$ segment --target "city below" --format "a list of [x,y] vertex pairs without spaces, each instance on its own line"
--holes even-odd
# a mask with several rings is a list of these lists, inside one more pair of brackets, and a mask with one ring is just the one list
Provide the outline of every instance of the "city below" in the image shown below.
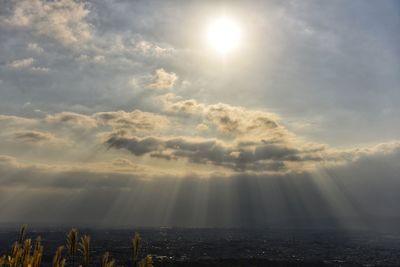
[[[151,255],[155,266],[400,266],[400,234],[392,234],[379,232],[361,231],[270,229],[210,229],[162,228],[144,228],[132,230],[79,229],[79,235],[87,234],[91,236],[91,261],[93,266],[100,265],[101,257],[105,252],[109,252],[111,257],[116,260],[117,266],[132,266],[131,257],[131,240],[137,230],[141,236],[141,256]],[[51,266],[53,255],[59,245],[64,245],[68,228],[53,228],[45,230],[31,227],[26,236],[34,240],[37,236],[41,237],[44,250],[42,266]],[[0,255],[8,254],[11,249],[11,244],[18,239],[18,229],[3,228],[0,233]]]

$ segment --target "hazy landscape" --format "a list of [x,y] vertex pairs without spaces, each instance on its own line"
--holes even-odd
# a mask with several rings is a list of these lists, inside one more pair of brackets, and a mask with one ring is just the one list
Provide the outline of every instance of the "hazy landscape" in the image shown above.
[[[138,250],[139,260],[149,255],[152,259],[151,264],[142,266],[399,266],[400,240],[400,233],[375,232],[362,230],[343,231],[332,229],[266,229],[258,228],[248,229],[242,228],[232,229],[210,228],[206,229],[164,228],[140,228],[140,249]],[[110,261],[115,260],[115,265],[132,266],[133,262],[132,258],[134,231],[121,229],[81,229],[81,235],[90,235],[90,266],[100,266],[105,253],[109,252]],[[45,248],[41,262],[43,266],[51,266],[54,257],[54,253],[61,244],[65,246],[62,256],[66,258],[66,266],[74,265],[69,256],[66,233],[70,231],[66,228],[54,228],[39,228],[29,231],[25,237],[34,239],[39,235],[42,239],[42,244]],[[7,254],[11,243],[18,239],[19,232],[14,229],[3,229],[0,233],[0,253]],[[75,258],[76,265],[84,265],[83,255],[80,251]]]

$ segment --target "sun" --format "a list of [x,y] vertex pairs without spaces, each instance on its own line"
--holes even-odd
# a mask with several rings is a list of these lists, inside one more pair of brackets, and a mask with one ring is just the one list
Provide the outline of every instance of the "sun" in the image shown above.
[[236,49],[239,45],[241,37],[241,31],[239,26],[233,19],[226,17],[220,17],[210,23],[207,32],[207,37],[208,45],[219,54],[224,55],[230,53]]

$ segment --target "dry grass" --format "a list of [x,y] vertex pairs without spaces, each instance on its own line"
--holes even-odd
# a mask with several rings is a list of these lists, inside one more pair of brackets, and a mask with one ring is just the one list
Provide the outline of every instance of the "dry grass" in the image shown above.
[[64,267],[65,263],[66,263],[66,259],[64,258],[62,258],[62,252],[64,248],[64,246],[59,246],[57,249],[55,254],[53,258],[53,267]]
[[[1,257],[0,258],[0,267],[40,267],[42,262],[43,252],[44,249],[39,236],[32,247],[32,239],[26,239],[26,234],[27,226],[23,225],[20,230],[18,240],[12,246],[10,253]],[[82,236],[78,244],[79,236],[77,229],[73,228],[67,235],[66,245],[67,249],[67,253],[64,253],[64,246],[62,245],[58,247],[54,255],[52,265],[54,267],[65,267],[68,263],[71,267],[75,265],[75,257],[78,251],[81,253],[83,262],[78,264],[81,267],[97,266],[97,264],[90,262],[90,244],[91,238],[87,235]],[[140,234],[136,233],[132,239],[132,267],[153,267],[152,256],[147,256],[141,259],[140,256],[140,245],[141,239]],[[105,252],[99,265],[102,267],[116,267],[116,261],[110,257],[109,253]],[[67,255],[71,259],[71,263],[67,261]]]
[[147,256],[141,260],[139,264],[139,267],[153,267],[153,261],[151,256]]
[[41,261],[43,253],[43,247],[41,244],[40,236],[36,239],[35,244],[32,251],[32,244],[31,239],[20,238],[25,236],[25,232],[26,226],[21,230],[22,235],[20,234],[19,241],[15,242],[12,246],[10,255],[5,255],[0,258],[0,266],[21,267],[38,267],[41,265]]
[[115,267],[115,260],[112,259],[112,261],[109,257],[109,253],[107,252],[103,255],[101,263],[101,267]]
[[140,244],[141,239],[140,235],[136,232],[133,239],[132,240],[132,261],[134,266],[136,266],[139,258]]
[[90,236],[86,235],[85,234],[82,238],[81,236],[81,240],[79,244],[79,251],[81,252],[83,259],[83,266],[87,267],[88,265],[89,267],[90,251]]
[[73,228],[72,228],[68,234],[67,237],[67,244],[68,253],[72,262],[72,267],[75,267],[75,256],[77,251],[78,239],[78,233],[77,229]]

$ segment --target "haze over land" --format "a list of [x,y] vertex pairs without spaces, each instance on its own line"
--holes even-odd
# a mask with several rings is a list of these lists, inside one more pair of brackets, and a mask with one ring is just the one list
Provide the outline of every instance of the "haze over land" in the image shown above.
[[[314,226],[353,227],[369,229],[382,228],[398,222],[400,177],[400,89],[400,6],[398,1],[242,1],[91,1],[1,0],[0,8],[0,223],[18,222],[60,224],[70,223],[97,226],[178,226],[195,227]],[[224,33],[225,40],[215,37],[215,28]]]

